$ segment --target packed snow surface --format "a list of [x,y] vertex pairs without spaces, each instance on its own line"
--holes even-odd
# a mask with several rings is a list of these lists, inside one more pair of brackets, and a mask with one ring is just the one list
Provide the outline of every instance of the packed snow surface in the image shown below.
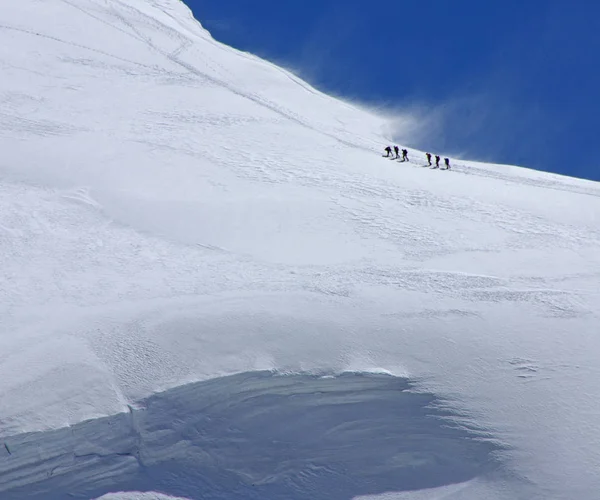
[[[283,69],[215,42],[178,0],[19,0],[0,4],[0,498],[57,498],[66,490],[82,499],[90,492],[106,498],[251,498],[255,498],[518,499],[597,500],[600,484],[600,184],[515,167],[454,160],[450,172],[429,169],[422,152],[410,150],[408,164],[380,158],[389,138],[386,120],[319,92]],[[397,484],[392,480],[409,466],[426,478],[433,463],[448,473],[437,481]],[[170,460],[181,468],[126,485],[123,473],[134,479]],[[446,439],[440,420],[453,428],[451,457],[432,444]],[[262,381],[248,388],[249,405],[229,376]],[[210,388],[219,405],[196,406]],[[379,467],[363,471],[357,465],[360,458]],[[270,435],[289,421],[289,434]],[[187,474],[200,463],[204,476]],[[453,462],[465,469],[443,469]],[[428,398],[425,406],[412,393]],[[225,453],[216,443],[229,443]]]

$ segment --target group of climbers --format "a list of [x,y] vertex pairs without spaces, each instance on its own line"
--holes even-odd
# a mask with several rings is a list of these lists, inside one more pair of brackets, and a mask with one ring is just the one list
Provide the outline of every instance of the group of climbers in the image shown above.
[[[386,153],[385,157],[394,158],[392,155],[392,148],[388,145],[385,149]],[[402,149],[402,160],[400,161],[409,161],[408,158],[408,152],[406,149]],[[393,148],[395,156],[395,158],[399,158],[400,157],[399,153],[400,153],[399,147],[398,146],[394,146]]]
[[[393,146],[394,157],[392,153],[392,147],[388,146],[383,150],[387,153],[383,157],[393,158],[395,159],[400,158],[400,151],[398,146]],[[408,156],[408,152],[406,149],[402,149],[402,161],[409,161]],[[435,155],[434,160],[435,158],[435,168],[440,168],[440,161],[441,159],[439,155]],[[429,152],[425,154],[429,166],[432,166],[432,156]],[[448,157],[444,158],[445,169],[450,169],[450,161]]]
[[[435,167],[432,168],[440,168],[440,156],[436,154],[435,159]],[[426,153],[426,156],[428,163],[429,166],[432,166],[432,162],[431,160],[432,156],[430,153]],[[445,157],[444,160],[445,165],[446,169],[450,169],[450,163],[449,158]]]

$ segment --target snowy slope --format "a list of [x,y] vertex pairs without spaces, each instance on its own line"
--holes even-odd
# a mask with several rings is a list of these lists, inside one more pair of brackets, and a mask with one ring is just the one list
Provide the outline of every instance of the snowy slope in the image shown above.
[[[178,0],[22,0],[0,4],[0,438],[7,445],[0,455],[0,498],[31,498],[58,489],[81,483],[108,493],[117,489],[116,473],[135,473],[149,464],[121,444],[100,418],[132,415],[122,429],[156,464],[176,456],[197,440],[171,426],[169,446],[155,436],[154,422],[189,422],[198,415],[185,410],[206,387],[193,385],[179,393],[181,415],[147,414],[148,428],[132,424],[151,399],[192,382],[213,381],[226,397],[220,419],[237,417],[238,399],[225,376],[270,370],[293,377],[318,376],[307,387],[324,375],[338,376],[335,394],[346,394],[344,372],[373,372],[402,377],[451,411],[456,420],[495,444],[493,473],[459,453],[450,460],[437,449],[413,467],[434,457],[473,465],[465,477],[455,474],[440,484],[422,484],[392,498],[517,498],[596,499],[600,490],[600,391],[598,380],[600,288],[600,188],[599,184],[515,167],[456,161],[450,173],[424,168],[423,154],[409,149],[411,164],[380,158],[388,127],[385,120],[318,92],[283,69],[215,42]],[[376,389],[350,389],[362,431],[344,432],[329,456],[317,445],[286,463],[285,473],[274,473],[267,463],[250,473],[228,453],[193,458],[231,472],[225,480],[209,467],[201,491],[169,489],[164,481],[156,486],[162,493],[191,498],[227,498],[228,486],[247,499],[261,477],[260,498],[348,498],[404,489],[381,478],[396,476],[402,457],[390,457],[353,489],[335,494],[323,488],[349,484],[359,461],[327,469],[349,451],[339,444],[362,445],[356,460],[381,449],[382,423],[365,409]],[[256,454],[272,461],[271,436],[256,437],[256,427],[274,427],[262,402],[276,396],[280,382],[269,381],[247,415],[265,415],[264,421],[241,425],[235,446],[253,446]],[[323,421],[339,432],[344,423],[309,418],[326,400],[301,400],[295,412],[308,418],[301,442]],[[106,451],[80,454],[76,437],[63,446],[67,429],[85,429],[86,441]],[[383,421],[392,423],[397,407],[409,404],[399,390],[397,402],[391,391],[381,407]],[[230,429],[215,428],[210,440],[194,419],[202,443],[231,438]],[[47,483],[49,476],[66,478],[63,483]],[[460,447],[472,437],[451,438]],[[434,438],[440,431],[434,424],[427,430]],[[290,382],[295,397],[303,385]],[[93,457],[80,467],[77,457]],[[416,402],[414,414],[426,419]],[[392,443],[406,442],[408,431]]]

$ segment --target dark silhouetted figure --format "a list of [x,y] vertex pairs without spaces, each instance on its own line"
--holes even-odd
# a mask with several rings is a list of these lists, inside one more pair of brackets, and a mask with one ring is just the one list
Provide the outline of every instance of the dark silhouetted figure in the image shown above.
[[441,156],[437,155],[436,154],[435,159],[436,164],[435,168],[439,168],[440,157]]
[[398,146],[394,146],[395,157],[398,158],[399,158],[399,148]]
[[427,161],[428,161],[428,165],[430,166],[432,165],[431,161],[432,155],[430,153],[426,153]]
[[385,157],[390,157],[391,155],[392,150],[390,146],[387,146],[384,150],[386,153]]
[[446,169],[450,169],[450,163],[449,158],[444,158],[444,162],[445,162]]
[[409,161],[408,156],[408,151],[406,149],[402,149],[402,161]]

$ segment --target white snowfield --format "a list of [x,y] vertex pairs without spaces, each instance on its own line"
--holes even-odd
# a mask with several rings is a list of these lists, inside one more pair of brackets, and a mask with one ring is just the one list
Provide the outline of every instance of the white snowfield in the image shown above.
[[451,172],[428,169],[423,153],[409,149],[409,164],[380,158],[389,139],[387,121],[319,92],[282,68],[215,42],[179,0],[6,0],[0,3],[0,498],[200,498],[469,500],[474,499],[600,499],[600,184],[514,167],[453,160]]

